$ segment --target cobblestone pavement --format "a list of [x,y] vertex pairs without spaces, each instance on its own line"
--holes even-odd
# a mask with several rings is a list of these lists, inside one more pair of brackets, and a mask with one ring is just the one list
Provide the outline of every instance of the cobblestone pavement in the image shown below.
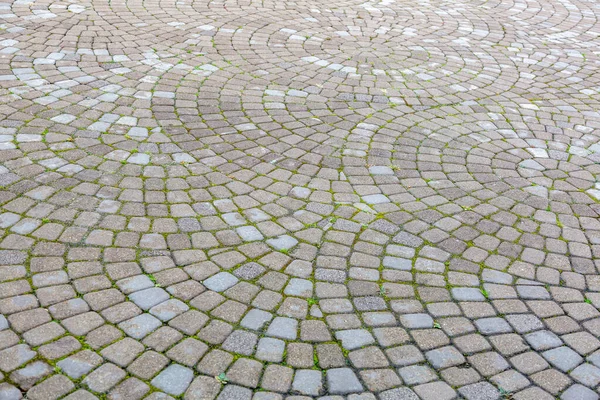
[[279,0],[68,0],[2,0],[0,14],[0,400],[96,399],[275,400],[284,399],[377,400],[599,399],[600,369],[600,5],[596,0]]

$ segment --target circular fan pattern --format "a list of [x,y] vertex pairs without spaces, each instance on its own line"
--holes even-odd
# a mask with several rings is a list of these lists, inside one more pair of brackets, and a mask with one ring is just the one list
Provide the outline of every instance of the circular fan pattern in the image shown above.
[[600,381],[599,296],[600,212],[600,81],[598,6],[592,1],[422,1],[380,0],[306,1],[172,0],[76,1],[20,0],[0,5],[0,335],[0,399],[294,399],[390,400],[395,399],[597,399]]

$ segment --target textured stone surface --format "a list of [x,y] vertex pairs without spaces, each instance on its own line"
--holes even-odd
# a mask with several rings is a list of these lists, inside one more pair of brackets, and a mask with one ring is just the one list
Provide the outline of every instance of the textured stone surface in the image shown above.
[[363,391],[363,387],[352,370],[348,368],[338,368],[336,369],[331,369],[327,371],[327,381],[330,393],[333,394],[345,394]]
[[176,364],[172,364],[164,370],[152,380],[152,385],[169,394],[178,396],[185,392],[192,381],[194,375],[192,370]]
[[0,398],[286,400],[496,399],[597,399],[600,379],[600,79],[598,4],[579,0],[447,1],[202,1],[17,1],[0,3],[0,382]]

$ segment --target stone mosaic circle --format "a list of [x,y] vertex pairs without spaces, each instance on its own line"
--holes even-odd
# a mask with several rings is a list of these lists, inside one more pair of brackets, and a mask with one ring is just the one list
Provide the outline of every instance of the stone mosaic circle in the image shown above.
[[0,0],[0,109],[0,400],[170,400],[510,400],[600,400],[600,2],[589,0]]

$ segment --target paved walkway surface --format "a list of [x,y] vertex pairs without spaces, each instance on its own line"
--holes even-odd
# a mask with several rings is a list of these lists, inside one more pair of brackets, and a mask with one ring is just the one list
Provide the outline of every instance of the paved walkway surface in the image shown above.
[[2,1],[0,10],[0,399],[103,399],[268,400],[321,398],[330,400],[467,399],[595,400],[600,382],[600,34],[599,2],[571,0],[329,0],[152,0]]

